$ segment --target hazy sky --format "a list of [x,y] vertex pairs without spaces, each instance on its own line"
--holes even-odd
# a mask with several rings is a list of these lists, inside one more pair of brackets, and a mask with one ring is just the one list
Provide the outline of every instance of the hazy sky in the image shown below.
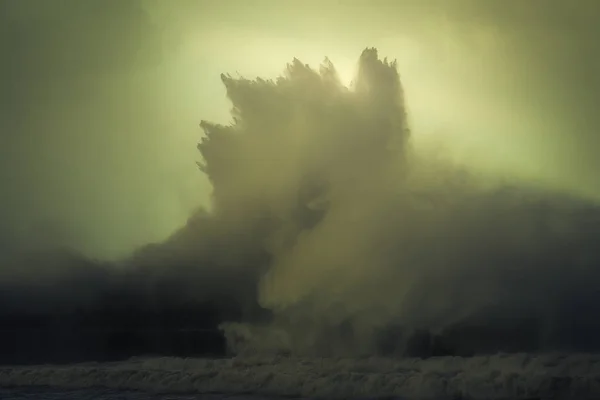
[[218,74],[225,72],[275,77],[294,56],[314,65],[329,55],[345,80],[350,81],[357,58],[366,45],[378,47],[381,55],[397,59],[406,90],[416,145],[424,151],[439,151],[472,168],[517,179],[535,179],[546,185],[600,198],[599,161],[595,155],[600,147],[600,83],[599,2],[592,0],[420,1],[286,1],[96,0],[0,0],[0,182],[2,193],[0,239],[66,243],[97,256],[119,256],[148,241],[160,240],[182,224],[196,205],[208,203],[210,186],[195,166],[200,119],[228,121],[228,103]]

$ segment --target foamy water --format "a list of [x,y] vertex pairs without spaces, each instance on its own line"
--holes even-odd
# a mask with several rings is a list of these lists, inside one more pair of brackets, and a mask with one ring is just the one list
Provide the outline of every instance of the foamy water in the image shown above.
[[25,387],[25,388],[0,389],[0,399],[5,400],[107,400],[220,400],[224,399],[233,400],[264,400],[268,399],[264,397],[242,396],[216,395],[198,394],[184,395],[162,394],[152,394],[141,392],[128,391],[104,389],[91,389],[69,390],[50,388]]
[[[376,358],[354,359],[335,359],[271,357],[252,357],[220,359],[136,358],[124,362],[106,363],[92,363],[64,366],[0,367],[0,387],[49,387],[65,389],[83,389],[98,388],[119,391],[142,391],[148,394],[185,394],[193,397],[158,397],[176,399],[208,398],[200,395],[227,396],[233,395],[339,399],[360,398],[454,399],[458,398],[487,399],[563,398],[586,399],[600,398],[600,355],[582,354],[559,354],[545,355],[515,354],[467,358],[447,357],[397,360]],[[136,399],[123,396],[119,399]]]

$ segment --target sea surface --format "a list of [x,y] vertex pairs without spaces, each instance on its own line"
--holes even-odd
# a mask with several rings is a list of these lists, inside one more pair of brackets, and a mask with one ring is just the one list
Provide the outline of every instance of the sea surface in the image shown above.
[[0,400],[30,399],[41,400],[159,400],[207,400],[326,399],[330,400],[353,399],[477,399],[496,400],[519,399],[600,399],[600,354],[571,354],[504,354],[470,357],[448,357],[388,359],[384,358],[299,358],[284,356],[252,356],[223,359],[159,358],[155,357],[135,358],[118,362],[94,362],[65,365],[15,366],[0,366]]
[[0,399],[3,400],[268,400],[274,400],[274,398],[259,397],[240,395],[232,395],[199,394],[189,395],[163,394],[154,394],[143,392],[102,389],[89,389],[69,390],[50,388],[23,387],[21,388],[0,388]]

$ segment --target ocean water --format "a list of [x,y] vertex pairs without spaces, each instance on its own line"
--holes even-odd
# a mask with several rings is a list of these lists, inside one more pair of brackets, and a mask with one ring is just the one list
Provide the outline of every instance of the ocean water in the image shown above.
[[213,400],[228,399],[251,400],[278,399],[461,399],[600,399],[600,354],[499,354],[493,356],[388,359],[380,358],[347,359],[339,358],[300,358],[277,356],[238,357],[226,359],[136,358],[121,362],[76,364],[63,366],[0,366],[0,395],[0,399],[37,399],[41,400],[86,399],[111,400],[163,399],[176,400],[206,399]]
[[5,400],[226,400],[268,400],[264,397],[255,397],[242,395],[238,396],[210,394],[193,394],[187,395],[165,394],[155,394],[144,392],[127,391],[123,390],[97,389],[90,389],[68,390],[53,388],[22,387],[24,388],[0,388],[0,399]]
[[23,388],[0,388],[0,399],[5,400],[143,400],[167,399],[174,400],[189,400],[203,398],[199,396],[194,397],[186,396],[170,396],[150,395],[146,393],[121,391],[117,390],[97,389],[68,390],[52,388],[45,388],[25,387]]

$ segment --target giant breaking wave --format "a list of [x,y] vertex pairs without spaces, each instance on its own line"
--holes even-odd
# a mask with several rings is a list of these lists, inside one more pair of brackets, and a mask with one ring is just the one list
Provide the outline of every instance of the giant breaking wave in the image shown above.
[[288,65],[283,76],[273,80],[221,77],[232,105],[232,122],[224,125],[202,121],[205,136],[199,146],[203,160],[198,164],[213,185],[212,209],[192,215],[187,225],[163,243],[147,245],[115,268],[90,262],[71,268],[73,257],[54,258],[23,251],[24,258],[8,260],[0,273],[3,318],[13,322],[23,316],[55,312],[49,320],[71,327],[119,324],[142,331],[170,324],[179,329],[220,327],[228,341],[229,352],[245,356],[342,357],[468,356],[511,352],[596,351],[600,349],[599,253],[600,211],[597,206],[576,198],[519,182],[496,180],[458,166],[444,158],[423,154],[412,146],[409,114],[396,64],[379,58],[376,49],[366,49],[359,58],[356,78],[350,88],[343,85],[328,60],[317,71],[297,60]]

